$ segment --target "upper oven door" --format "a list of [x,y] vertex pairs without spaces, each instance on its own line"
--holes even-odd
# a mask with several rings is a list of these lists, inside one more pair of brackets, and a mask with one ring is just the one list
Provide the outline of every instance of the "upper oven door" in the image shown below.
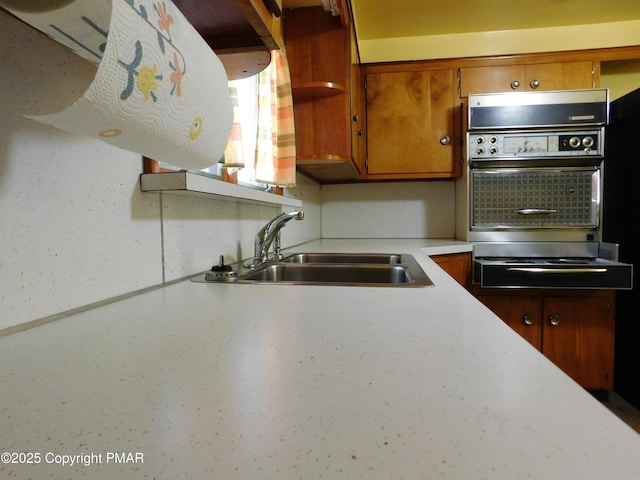
[[572,168],[516,168],[474,169],[470,170],[470,231],[495,231],[565,230],[597,231],[599,227],[601,170],[597,167],[576,167]]

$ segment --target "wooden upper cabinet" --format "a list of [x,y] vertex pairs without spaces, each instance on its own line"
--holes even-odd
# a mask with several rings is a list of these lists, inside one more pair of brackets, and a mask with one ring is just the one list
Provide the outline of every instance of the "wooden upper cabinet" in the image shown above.
[[573,62],[562,62],[520,65],[466,67],[460,68],[460,97],[466,97],[472,93],[489,93],[519,91],[539,91],[594,88],[595,82],[595,70],[593,61],[575,61]]
[[524,78],[524,67],[521,65],[508,65],[495,67],[491,66],[473,67],[466,67],[460,68],[460,96],[465,97],[472,93],[490,93],[510,91],[523,91],[522,83]]
[[555,63],[527,65],[525,71],[525,90],[545,90],[590,89],[595,87],[595,80],[594,76],[595,70],[594,62],[590,61],[582,61],[578,62],[561,62]]
[[366,159],[366,99],[364,89],[364,79],[363,68],[360,64],[357,44],[354,27],[353,22],[349,27],[351,31],[350,40],[351,47],[350,64],[351,119],[351,150],[352,158],[359,172],[363,172],[367,169],[365,165]]
[[283,44],[281,15],[282,11],[281,0],[214,0],[173,0],[175,4],[221,60],[230,79],[244,78],[258,73],[268,66],[270,59],[270,50],[277,49]]
[[368,176],[380,175],[384,178],[442,178],[455,176],[453,103],[454,93],[454,71],[449,69],[435,70],[368,72],[366,76]]
[[352,90],[357,84],[357,79],[352,79],[354,67],[351,55],[353,47],[350,27],[344,25],[342,19],[327,12],[321,7],[305,7],[285,10],[284,34],[291,77],[294,108],[297,168],[320,183],[328,183],[357,180],[358,167],[353,159],[352,138],[352,110],[357,110],[357,100],[352,103]]

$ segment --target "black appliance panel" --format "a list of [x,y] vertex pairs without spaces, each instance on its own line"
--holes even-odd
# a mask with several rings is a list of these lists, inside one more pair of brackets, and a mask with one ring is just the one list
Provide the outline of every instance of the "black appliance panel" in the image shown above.
[[574,129],[586,126],[602,126],[608,124],[609,114],[608,89],[586,89],[580,90],[525,92],[519,92],[484,94],[471,94],[468,101],[469,109],[468,126],[470,131],[491,129],[540,128],[563,128]]
[[535,105],[524,108],[517,106],[500,106],[471,109],[470,124],[474,129],[499,128],[504,125],[509,125],[509,128],[542,127],[583,126],[605,124],[607,117],[607,103],[586,103],[584,104],[549,105]]
[[482,287],[501,288],[526,288],[599,289],[603,288],[624,289],[632,289],[632,276],[633,266],[600,258],[590,259],[542,258],[476,258],[474,262],[474,278]]

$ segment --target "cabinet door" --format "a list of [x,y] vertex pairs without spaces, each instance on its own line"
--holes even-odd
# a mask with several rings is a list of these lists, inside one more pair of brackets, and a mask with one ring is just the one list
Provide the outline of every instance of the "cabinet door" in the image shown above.
[[559,62],[539,64],[475,67],[460,68],[460,97],[466,97],[470,94],[520,91],[578,89],[586,89],[593,88],[594,84],[593,61],[580,61],[576,62]]
[[460,69],[460,97],[466,97],[470,94],[491,93],[513,91],[524,91],[524,86],[525,70],[523,65],[510,65],[504,66],[469,67]]
[[593,70],[593,62],[589,61],[583,61],[579,62],[565,62],[527,65],[525,73],[525,90],[554,90],[577,89],[589,89],[594,87]]
[[367,140],[368,174],[399,174],[403,173],[424,174],[426,178],[431,174],[450,175],[454,174],[453,123],[453,109],[454,77],[453,70],[370,73],[366,76],[367,88]]
[[613,303],[610,296],[591,296],[587,297],[545,297],[543,306],[544,326],[543,353],[556,365],[585,388],[604,389],[611,389],[613,385],[614,337],[614,324]]
[[460,284],[465,287],[469,286],[471,282],[471,253],[458,253],[456,254],[444,254],[431,256],[432,260],[436,263]]
[[542,351],[542,310],[540,297],[534,296],[522,296],[480,295],[477,298],[490,309],[508,325],[537,349]]

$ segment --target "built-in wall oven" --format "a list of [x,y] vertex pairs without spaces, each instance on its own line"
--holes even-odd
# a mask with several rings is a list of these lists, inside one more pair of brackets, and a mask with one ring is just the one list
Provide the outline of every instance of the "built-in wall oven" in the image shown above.
[[631,288],[632,266],[617,262],[617,246],[601,243],[603,164],[605,160],[604,143],[605,127],[608,121],[608,91],[603,89],[586,90],[469,95],[467,144],[468,222],[467,239],[474,243],[474,282],[486,287],[521,288]]

